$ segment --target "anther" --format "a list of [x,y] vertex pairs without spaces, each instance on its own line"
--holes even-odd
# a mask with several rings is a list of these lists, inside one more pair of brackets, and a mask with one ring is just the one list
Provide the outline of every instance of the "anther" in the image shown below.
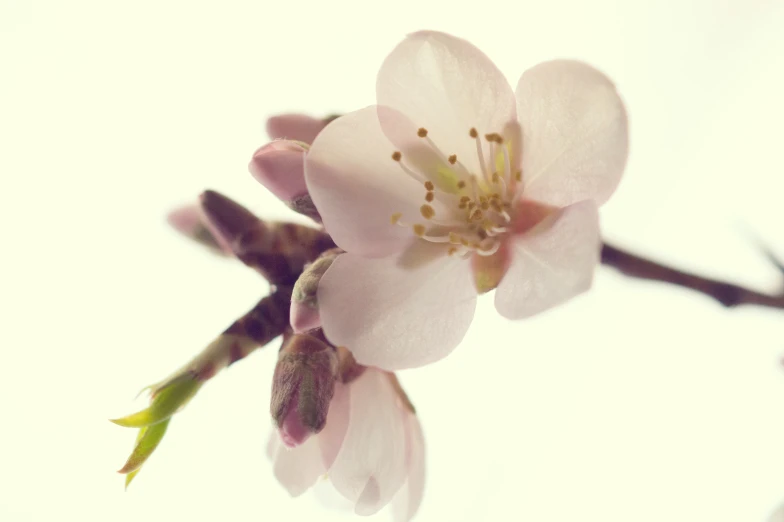
[[475,208],[470,215],[469,218],[472,221],[478,221],[482,219],[483,215],[482,210],[478,208]]
[[451,256],[457,253],[458,249],[455,247],[450,247],[448,251],[448,255]]
[[476,129],[475,128],[471,128],[469,132],[469,134],[471,138],[475,138],[478,137],[478,133]]
[[457,188],[459,189],[461,189],[465,188],[466,184],[464,180],[463,182],[462,180],[457,183]]
[[492,183],[497,184],[499,183],[499,175],[497,172],[493,172],[492,175],[491,180],[492,178]]
[[420,211],[422,216],[426,219],[430,219],[434,217],[435,215],[435,210],[429,205],[425,204],[420,207]]
[[494,142],[498,144],[502,144],[503,143],[503,139],[501,135],[497,133],[490,133],[485,135],[485,139],[490,142]]
[[434,188],[434,184],[430,181],[426,181],[424,184],[425,188],[429,191],[433,191],[435,187]]
[[462,196],[459,201],[462,203],[467,203],[469,202],[471,198],[467,196]]
[[398,213],[395,213],[392,215],[390,220],[391,224],[396,225],[398,222],[402,217],[402,213]]
[[519,171],[515,173],[515,180],[519,182],[522,180],[522,173],[523,172]]
[[427,129],[423,128],[419,128],[417,132],[417,135],[420,137],[426,137],[428,133]]
[[455,244],[460,244],[461,242],[461,238],[457,233],[453,232],[449,232],[448,236],[449,240],[450,243]]
[[457,160],[457,157],[454,153],[452,156],[451,154],[448,158],[449,163],[453,165],[455,164]]
[[392,159],[395,161],[399,162],[401,160],[402,156],[401,152],[397,151],[395,151],[392,155]]
[[413,226],[413,230],[416,235],[420,237],[422,237],[425,233],[425,226],[420,224],[417,224]]
[[432,202],[434,199],[434,193],[432,192],[427,192],[425,196],[426,201],[428,202]]

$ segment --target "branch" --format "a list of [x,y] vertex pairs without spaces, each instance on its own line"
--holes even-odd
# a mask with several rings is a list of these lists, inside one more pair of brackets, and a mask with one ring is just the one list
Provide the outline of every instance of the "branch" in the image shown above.
[[[784,292],[774,295],[762,293],[733,284],[710,279],[675,269],[625,251],[604,242],[601,252],[601,262],[606,265],[614,267],[626,276],[667,283],[691,289],[711,297],[726,307],[732,307],[745,304],[750,304],[779,309],[784,309]],[[767,255],[784,275],[784,266],[767,251]]]

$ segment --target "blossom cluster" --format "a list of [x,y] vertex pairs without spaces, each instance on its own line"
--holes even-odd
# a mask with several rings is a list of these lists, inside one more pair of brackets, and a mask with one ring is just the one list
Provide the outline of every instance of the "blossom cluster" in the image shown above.
[[389,504],[396,520],[411,520],[422,501],[425,482],[425,446],[421,423],[395,372],[432,363],[448,355],[463,340],[473,318],[478,295],[493,291],[496,310],[507,319],[520,320],[550,309],[590,289],[600,247],[598,209],[616,189],[625,166],[628,147],[626,111],[614,85],[604,74],[581,62],[563,60],[544,62],[525,71],[514,90],[493,62],[468,42],[440,32],[417,32],[406,37],[385,59],[377,76],[377,104],[341,116],[321,120],[293,113],[269,118],[267,130],[273,140],[253,153],[249,168],[253,177],[293,210],[313,219],[314,227],[265,222],[229,198],[208,190],[195,205],[176,210],[168,217],[173,227],[222,255],[233,256],[265,277],[273,290],[186,366],[151,389],[151,407],[114,422],[140,429],[136,447],[122,471],[130,482],[160,441],[172,416],[217,372],[279,336],[283,338],[273,378],[270,411],[276,429],[267,445],[274,475],[293,497],[303,493],[323,475],[360,515],[372,514]]

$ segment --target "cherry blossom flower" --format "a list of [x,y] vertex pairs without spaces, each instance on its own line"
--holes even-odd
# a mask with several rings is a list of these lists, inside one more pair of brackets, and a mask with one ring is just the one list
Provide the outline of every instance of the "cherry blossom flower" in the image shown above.
[[354,380],[346,384],[337,381],[325,425],[321,431],[293,448],[281,440],[277,433],[273,433],[267,448],[268,455],[273,461],[273,471],[278,480],[292,496],[299,496],[316,483],[318,479],[326,474],[334,488],[354,506],[354,511],[360,515],[371,515],[390,503],[395,520],[401,522],[410,520],[419,508],[424,490],[424,441],[420,423],[393,374],[368,367]]
[[337,258],[321,280],[317,294],[324,332],[332,343],[350,348],[359,363],[391,370],[425,365],[448,355],[463,338],[473,317],[477,295],[495,289],[495,307],[504,318],[523,319],[553,307],[589,289],[600,248],[597,207],[607,200],[620,181],[627,157],[627,121],[624,106],[611,81],[594,68],[576,61],[559,60],[542,63],[523,73],[514,92],[500,71],[484,54],[466,41],[441,33],[420,31],[407,37],[384,61],[377,78],[377,104],[337,118],[318,134],[305,159],[306,184],[328,233],[345,253]]

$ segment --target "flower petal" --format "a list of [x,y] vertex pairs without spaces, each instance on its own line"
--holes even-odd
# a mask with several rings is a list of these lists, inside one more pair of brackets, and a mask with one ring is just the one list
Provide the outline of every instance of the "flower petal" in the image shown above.
[[421,504],[423,498],[425,482],[425,449],[424,438],[419,420],[415,414],[409,414],[407,419],[408,471],[407,480],[394,497],[391,505],[394,522],[408,522],[415,516]]
[[[291,496],[295,497],[300,495],[310,488],[326,470],[320,457],[320,448],[314,436],[293,449],[286,448],[283,444],[279,444],[274,458],[273,471],[276,478],[286,489]],[[277,437],[277,434],[273,433],[272,437]]]
[[318,436],[322,462],[327,469],[331,467],[344,441],[349,422],[350,393],[347,386],[336,381],[334,394],[330,406],[325,426]]
[[467,260],[439,257],[423,264],[408,262],[403,266],[394,259],[366,259],[350,254],[343,254],[337,258],[321,279],[318,292],[322,325],[327,337],[333,344],[348,347],[359,364],[393,370],[422,366],[440,359],[449,354],[462,340],[474,315],[476,300],[476,292],[472,280],[470,264]]
[[552,215],[527,233],[513,238],[512,259],[509,269],[496,290],[495,307],[501,315],[510,319],[519,319],[531,316],[559,304],[589,289],[595,267],[599,261],[600,245],[598,214],[595,201],[587,200],[570,206]]
[[623,103],[611,81],[600,71],[577,61],[559,60],[542,63],[526,71],[520,79],[516,90],[518,115],[523,131],[523,172],[524,194],[528,198],[562,207],[586,199],[594,199],[598,205],[603,204],[616,189],[624,169],[628,152],[627,117]]
[[406,475],[405,421],[402,410],[397,406],[397,397],[385,372],[370,368],[350,384],[350,421],[344,442],[329,472],[331,482],[342,495],[356,503],[355,512],[361,515],[374,514],[389,502],[403,483]]
[[321,216],[325,227],[337,245],[349,252],[368,257],[381,257],[400,251],[411,238],[413,234],[410,228],[394,225],[391,221],[393,214],[400,213],[403,221],[412,222],[420,218],[420,209],[426,191],[421,183],[408,176],[392,158],[395,148],[381,130],[376,106],[372,106],[338,118],[319,134],[306,157],[305,176],[309,192]]
[[314,118],[310,116],[302,114],[281,114],[283,115],[272,116],[267,120],[266,127],[270,139],[285,139],[301,141],[308,144],[312,143],[317,135],[327,124],[325,120]]
[[376,88],[378,104],[396,109],[412,120],[417,126],[428,129],[428,136],[446,156],[453,154],[473,173],[480,172],[475,140],[469,136],[470,129],[475,128],[481,136],[490,133],[503,134],[510,123],[517,120],[514,94],[506,78],[487,56],[467,41],[440,32],[420,31],[410,35],[393,50],[385,60],[378,74]]

